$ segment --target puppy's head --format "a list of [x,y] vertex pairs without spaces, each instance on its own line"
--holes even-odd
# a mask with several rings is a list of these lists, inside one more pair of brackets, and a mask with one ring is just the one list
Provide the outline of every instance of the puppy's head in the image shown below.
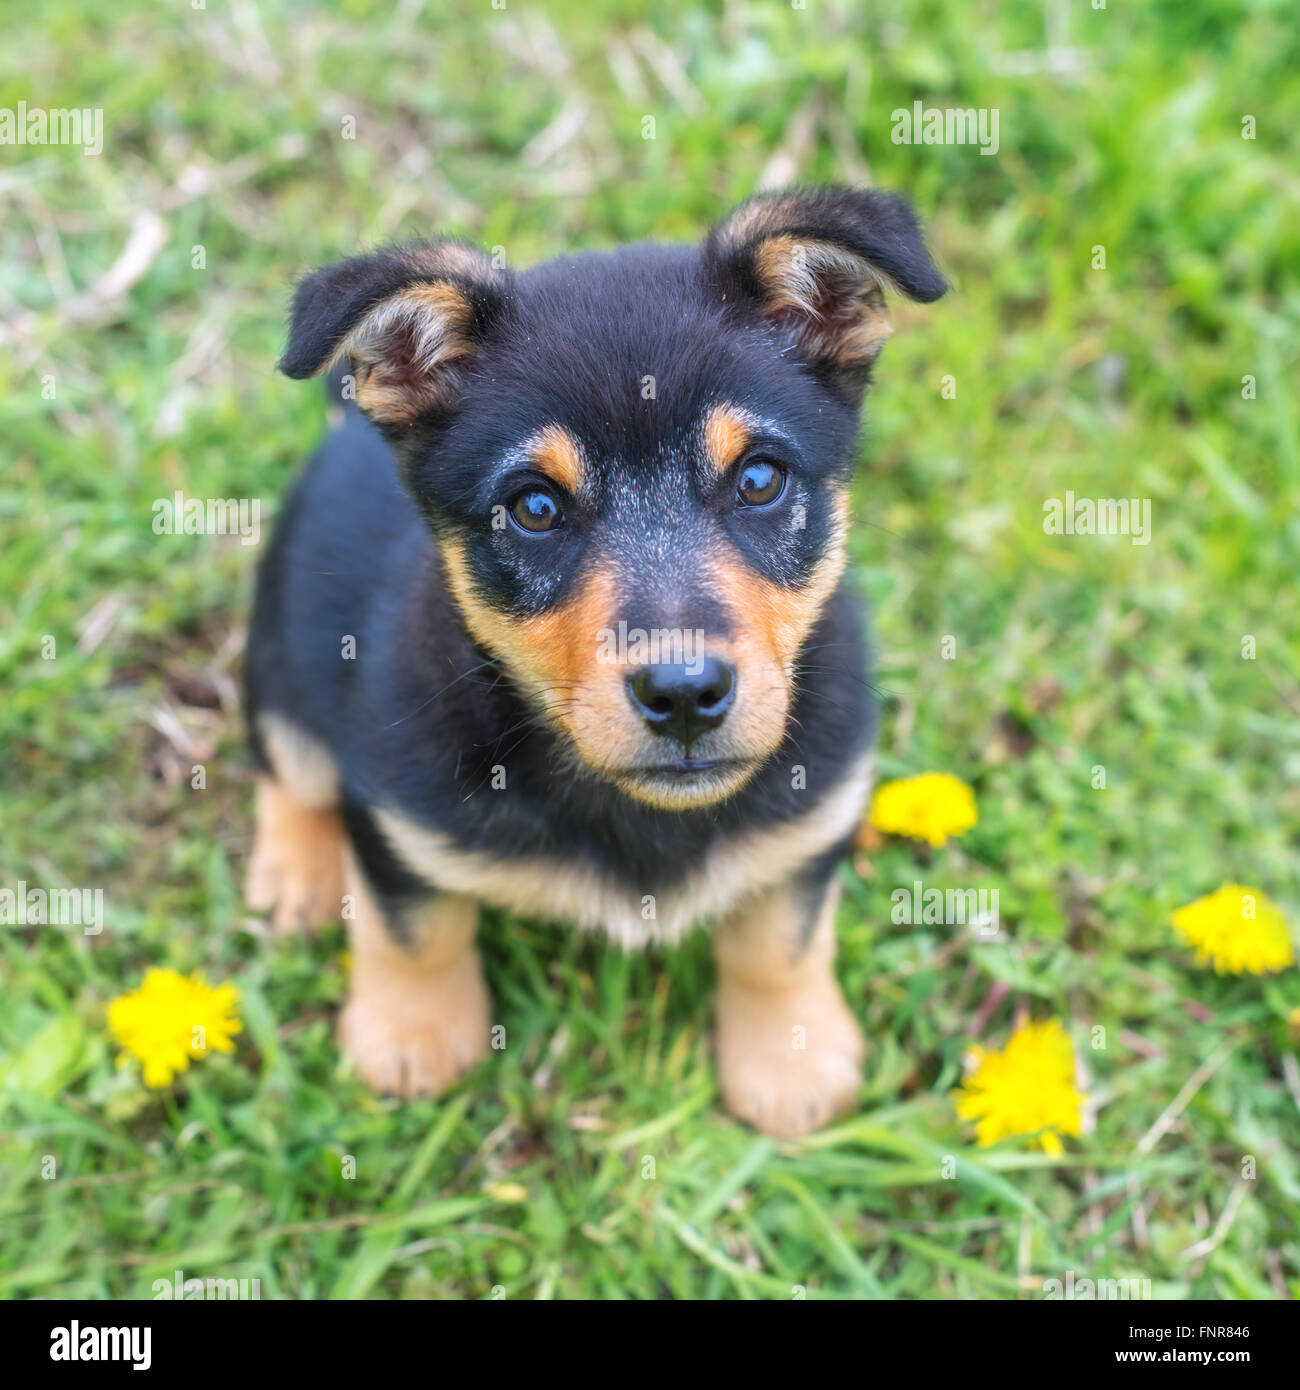
[[283,371],[301,378],[348,360],[358,405],[393,443],[409,490],[438,537],[446,578],[472,636],[498,661],[582,763],[637,799],[674,810],[709,804],[738,790],[786,737],[798,656],[842,570],[847,488],[862,392],[888,330],[884,290],[932,301],[946,290],[907,204],[886,193],[830,188],[757,197],[737,208],[697,249],[644,245],[562,259],[516,275],[460,243],[443,242],[383,251],[316,272],[298,288]]

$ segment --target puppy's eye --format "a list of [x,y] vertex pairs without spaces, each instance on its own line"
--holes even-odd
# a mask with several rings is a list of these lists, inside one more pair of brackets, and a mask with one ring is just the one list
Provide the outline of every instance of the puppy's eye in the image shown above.
[[543,533],[554,529],[561,523],[562,515],[558,502],[552,493],[542,488],[530,488],[518,494],[509,505],[510,517],[520,529],[532,534]]
[[778,464],[767,460],[755,459],[746,464],[741,471],[737,481],[737,499],[743,507],[760,507],[769,506],[780,498],[784,491],[787,477],[785,469]]

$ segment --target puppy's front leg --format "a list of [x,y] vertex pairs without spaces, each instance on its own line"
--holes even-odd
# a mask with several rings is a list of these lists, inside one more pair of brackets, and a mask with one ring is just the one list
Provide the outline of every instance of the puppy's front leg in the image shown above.
[[377,1091],[405,1096],[438,1094],[489,1051],[490,1001],[474,940],[478,907],[471,897],[441,893],[426,896],[380,897],[359,868],[354,854],[349,856],[347,887],[356,909],[349,931],[352,959],[350,998],[339,1021],[341,1042],[363,1078]]
[[713,941],[718,971],[716,1060],[724,1102],[733,1114],[767,1134],[790,1139],[811,1132],[853,1105],[860,1087],[864,1040],[833,975],[834,916],[839,894],[833,866],[816,866],[782,889],[763,895],[718,924]]

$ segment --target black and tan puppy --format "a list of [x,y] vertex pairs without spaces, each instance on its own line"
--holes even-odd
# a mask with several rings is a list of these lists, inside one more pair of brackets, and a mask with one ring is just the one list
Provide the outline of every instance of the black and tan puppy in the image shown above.
[[297,290],[283,371],[298,379],[331,369],[356,399],[292,492],[261,570],[248,656],[249,722],[262,777],[248,899],[286,926],[350,917],[354,970],[341,1038],[361,1074],[381,1091],[436,1093],[487,1053],[494,1020],[474,939],[478,903],[601,929],[628,946],[675,939],[696,922],[711,923],[718,971],[717,1056],[723,1095],[731,1112],[773,1135],[801,1135],[854,1102],[864,1041],[832,973],[836,865],[858,822],[869,779],[872,725],[858,612],[841,585],[848,486],[863,390],[888,330],[882,290],[930,302],[946,289],[906,203],[884,192],[828,188],[757,197],[734,211],[698,248],[643,245],[565,258],[516,274],[455,241],[384,250],[312,274]]

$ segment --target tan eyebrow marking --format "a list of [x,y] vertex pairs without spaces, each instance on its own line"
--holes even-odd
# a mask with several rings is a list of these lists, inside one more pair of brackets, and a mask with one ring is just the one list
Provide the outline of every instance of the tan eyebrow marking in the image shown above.
[[724,474],[740,456],[748,445],[751,435],[750,418],[738,408],[727,403],[718,403],[711,407],[704,423],[704,438],[707,461],[718,475]]
[[581,443],[559,424],[548,424],[530,438],[524,449],[534,467],[572,495],[578,494],[585,484],[585,470]]

